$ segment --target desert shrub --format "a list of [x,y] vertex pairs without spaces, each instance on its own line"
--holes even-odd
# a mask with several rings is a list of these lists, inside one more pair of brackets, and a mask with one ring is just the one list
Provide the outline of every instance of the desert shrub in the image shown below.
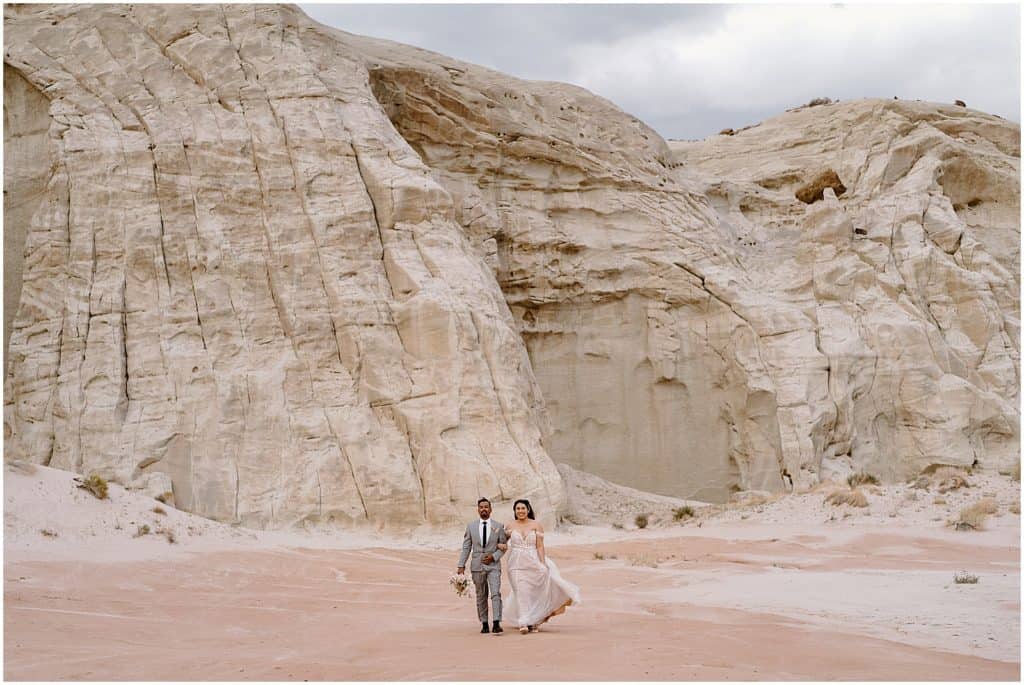
[[615,529],[620,529],[618,530],[624,529],[624,527],[622,523],[616,522],[611,525]]
[[962,100],[956,99],[954,103],[957,106],[962,107],[966,107],[966,103]]
[[867,484],[878,485],[880,482],[876,476],[865,472],[860,472],[849,475],[847,479],[847,483],[852,489],[860,485]]
[[943,505],[947,504],[947,500],[945,498],[939,497],[935,497],[933,501],[933,504],[939,505]]
[[969,573],[965,571],[960,571],[954,574],[954,582],[957,584],[976,584],[978,581],[978,576]]
[[954,525],[959,530],[977,530],[982,528],[984,522],[988,516],[995,513],[998,509],[996,502],[991,498],[983,498],[974,504],[961,510],[959,518]]
[[796,198],[807,205],[823,199],[825,188],[832,188],[837,197],[842,195],[846,190],[837,173],[833,169],[828,169],[816,177],[812,182],[798,189],[795,194]]
[[46,537],[54,537],[54,538],[58,537],[58,533],[50,529],[41,529],[41,534]]
[[635,517],[634,522],[637,528],[641,529],[646,528],[649,522],[649,518],[647,514],[640,514]]
[[164,536],[167,540],[169,544],[174,544],[176,541],[176,537],[173,531],[168,529],[158,529],[157,533]]
[[83,481],[78,482],[77,487],[88,491],[99,499],[107,499],[108,495],[108,485],[105,479],[97,474],[92,474]]
[[692,507],[687,505],[673,509],[673,517],[676,522],[684,519],[693,517],[695,513]]
[[838,490],[831,493],[825,498],[825,502],[834,506],[847,505],[864,508],[868,506],[868,502],[865,494],[860,489],[852,489],[848,490]]
[[139,537],[147,535],[151,532],[149,525],[144,524],[139,526],[136,533],[134,537]]
[[604,554],[600,552],[594,552],[592,557],[596,560],[604,560],[605,558]]
[[734,129],[730,128],[725,128],[727,129],[722,129],[719,133],[719,135],[725,135],[730,136],[735,135],[736,131]]
[[173,492],[168,491],[156,496],[155,499],[160,502],[166,504],[173,498]]
[[1020,506],[1019,502],[1014,502],[1016,503],[1011,504],[1008,509],[1010,513],[1020,515]]
[[831,104],[832,100],[827,97],[821,97],[819,98],[815,98],[808,102],[804,107],[813,107],[823,105]]
[[165,515],[168,513],[164,509],[158,506],[157,506],[150,510],[154,513],[161,515]]

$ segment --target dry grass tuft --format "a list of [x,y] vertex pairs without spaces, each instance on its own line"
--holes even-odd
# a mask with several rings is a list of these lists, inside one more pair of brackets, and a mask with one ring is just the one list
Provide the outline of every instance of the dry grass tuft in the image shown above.
[[141,537],[150,534],[151,531],[149,526],[144,524],[144,525],[139,526],[136,533],[133,537]]
[[685,506],[679,507],[673,510],[673,517],[676,522],[687,518],[691,518],[695,516],[693,508],[686,504]]
[[820,98],[815,98],[808,102],[804,107],[812,107],[830,104],[834,101],[827,97],[818,97]]
[[1018,501],[1009,506],[1009,512],[1013,514],[1020,515],[1020,505]]
[[735,135],[736,131],[734,129],[730,128],[725,128],[727,129],[722,129],[719,133],[719,135],[725,135],[730,136]]
[[51,529],[41,529],[41,534],[46,537],[51,537],[56,538],[59,534]]
[[864,484],[879,485],[880,483],[879,479],[872,474],[864,472],[860,472],[849,475],[847,479],[847,483],[851,489]]
[[92,494],[99,499],[107,499],[108,495],[108,486],[107,481],[97,474],[92,474],[83,481],[76,480],[78,488],[87,490]]
[[594,552],[592,557],[596,560],[603,560],[605,559],[605,555],[603,553],[599,552]]
[[829,187],[833,189],[837,197],[841,196],[846,190],[837,173],[833,169],[828,169],[820,174],[810,183],[798,189],[795,194],[796,198],[807,205],[823,199],[825,189]]
[[156,500],[164,504],[166,504],[173,499],[173,492],[168,491],[154,497]]
[[990,498],[983,498],[974,504],[961,510],[959,518],[954,525],[957,530],[980,530],[988,516],[997,512],[998,507],[994,499]]
[[615,529],[620,530],[624,529],[624,525],[622,523],[618,522],[614,522],[611,526]]
[[838,490],[833,492],[826,497],[824,502],[835,506],[846,505],[863,508],[868,506],[867,496],[860,489],[851,489],[849,490]]
[[167,511],[162,508],[158,506],[156,506],[151,510],[152,512],[161,515],[165,515],[166,517]]
[[176,543],[176,537],[173,531],[168,529],[157,529],[157,534],[163,535],[167,540],[170,545]]
[[649,518],[648,514],[640,514],[635,517],[634,522],[637,528],[642,529],[647,527],[649,523]]

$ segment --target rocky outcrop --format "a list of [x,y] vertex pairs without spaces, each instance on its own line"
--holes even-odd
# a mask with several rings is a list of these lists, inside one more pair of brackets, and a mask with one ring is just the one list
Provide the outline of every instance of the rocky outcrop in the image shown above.
[[[480,494],[499,500],[527,496],[550,522],[565,509],[565,489],[553,460],[632,487],[682,498],[724,501],[735,490],[781,491],[855,468],[898,479],[936,462],[1004,467],[1019,447],[1019,126],[961,107],[885,101],[822,104],[699,143],[668,142],[611,103],[574,86],[520,80],[415,48],[320,27],[291,6],[7,6],[6,65],[24,81],[13,100],[36,113],[17,136],[40,135],[49,159],[37,205],[12,197],[28,209],[24,284],[11,338],[4,440],[11,456],[78,471],[95,471],[147,491],[171,486],[178,506],[215,518],[262,526],[310,521],[441,524],[467,514]],[[794,192],[831,168],[846,190],[805,206]]]
[[[293,8],[277,6],[24,6],[5,7],[6,65],[26,82],[5,105],[5,116],[37,108],[39,92],[50,102],[42,147],[53,162],[29,222],[22,292],[11,338],[5,397],[6,455],[149,488],[155,473],[170,479],[177,506],[212,518],[261,527],[317,521],[406,525],[449,522],[475,510],[476,497],[530,497],[550,521],[564,506],[564,491],[556,468],[540,443],[539,396],[524,347],[495,279],[453,220],[452,200],[394,129],[372,94],[364,60]],[[38,116],[23,128],[38,131]]]
[[[714,138],[702,143],[672,143],[682,175],[702,184],[715,206],[723,228],[733,235],[737,254],[762,293],[800,308],[807,317],[797,336],[814,337],[813,358],[825,360],[825,377],[806,376],[804,358],[795,346],[776,354],[775,378],[801,378],[793,398],[800,413],[813,418],[803,435],[795,434],[787,445],[822,463],[823,472],[866,469],[886,478],[906,478],[933,464],[960,464],[1005,469],[1019,458],[1020,259],[1019,250],[1020,128],[999,118],[959,107],[904,101],[868,100],[795,110],[726,139]],[[833,167],[848,189],[839,200],[827,189],[824,202],[805,208],[794,199],[794,190],[825,167]]]

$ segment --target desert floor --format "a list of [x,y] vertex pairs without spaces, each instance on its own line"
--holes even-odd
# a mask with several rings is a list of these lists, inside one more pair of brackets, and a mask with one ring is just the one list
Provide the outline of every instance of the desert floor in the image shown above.
[[[123,528],[143,520],[153,502],[121,491],[102,503],[74,488],[56,497],[52,483],[33,483],[40,502],[48,501],[48,514],[68,521],[69,512],[105,507],[126,517],[114,535],[90,535],[79,527],[42,536],[28,496],[7,494],[26,476],[7,472],[5,494],[4,677],[9,680],[774,680],[1018,680],[1020,672],[1020,516],[1008,512],[993,518],[983,531],[957,532],[946,526],[859,521],[855,515],[827,522],[771,521],[752,515],[640,530],[572,526],[550,533],[548,544],[565,577],[581,586],[584,601],[533,634],[480,635],[472,598],[456,596],[446,583],[457,558],[461,535],[348,538],[330,546],[213,528],[202,536],[199,522],[172,545],[154,533],[136,538]],[[955,584],[952,576],[961,569],[980,576],[978,584]],[[164,515],[180,526],[191,525],[189,515],[173,510]]]

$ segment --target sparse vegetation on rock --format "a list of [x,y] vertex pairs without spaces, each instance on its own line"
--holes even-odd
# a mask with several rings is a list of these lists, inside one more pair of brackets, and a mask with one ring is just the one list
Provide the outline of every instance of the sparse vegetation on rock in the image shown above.
[[93,474],[84,480],[79,482],[77,487],[88,491],[99,499],[107,499],[108,495],[108,485],[105,479],[97,474]]
[[852,488],[865,484],[878,485],[880,481],[876,476],[865,472],[859,472],[850,475],[847,479],[847,484]]
[[838,490],[831,493],[825,498],[825,502],[836,506],[845,505],[861,508],[868,507],[867,497],[861,489],[850,489],[848,490]]
[[815,98],[808,102],[804,107],[813,107],[817,106],[830,104],[833,102],[831,98],[825,97],[818,97],[820,98]]
[[649,523],[649,518],[647,514],[640,514],[635,517],[634,522],[637,528],[643,529],[647,527]]
[[685,506],[679,507],[673,510],[673,517],[675,521],[679,521],[685,519],[694,517],[695,513],[692,507],[687,505]]
[[150,534],[151,531],[149,525],[143,524],[137,528],[137,533],[132,537],[141,537]]

